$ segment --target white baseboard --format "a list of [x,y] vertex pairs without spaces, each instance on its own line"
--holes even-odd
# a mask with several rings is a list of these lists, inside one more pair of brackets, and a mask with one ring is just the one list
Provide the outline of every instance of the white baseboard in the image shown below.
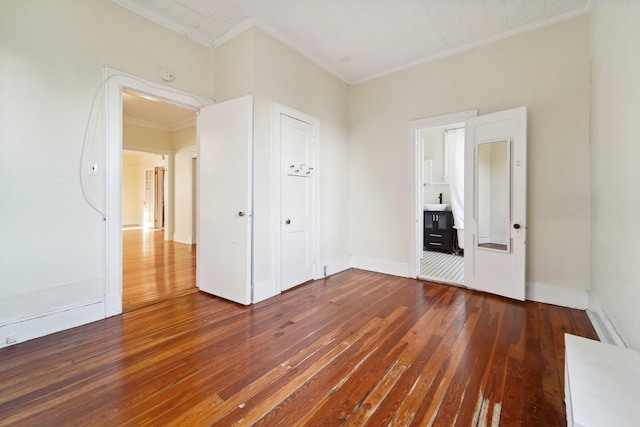
[[178,233],[174,233],[173,238],[174,241],[179,243],[188,244],[193,244],[193,242],[192,235],[188,234]]
[[323,268],[323,270],[321,273],[321,277],[327,277],[333,275],[351,268],[351,258],[344,259],[327,263]]
[[351,267],[369,271],[372,271],[396,276],[405,277],[409,277],[408,270],[409,272],[408,263],[368,258],[364,257],[355,256],[351,258]]
[[[26,341],[99,320],[104,319],[105,315],[105,308],[103,300],[89,303],[41,315],[19,320],[0,326],[0,348]],[[9,337],[13,337],[15,342],[7,343]]]
[[588,295],[586,290],[579,290],[556,286],[532,282],[526,282],[526,300],[550,304],[584,310],[588,307]]
[[615,329],[613,325],[597,300],[589,293],[588,302],[588,308],[586,312],[600,340],[606,343],[626,348],[625,343]]
[[265,300],[279,294],[280,292],[275,290],[275,287],[273,281],[269,279],[260,281],[254,283],[253,290],[253,299],[252,303],[257,303]]

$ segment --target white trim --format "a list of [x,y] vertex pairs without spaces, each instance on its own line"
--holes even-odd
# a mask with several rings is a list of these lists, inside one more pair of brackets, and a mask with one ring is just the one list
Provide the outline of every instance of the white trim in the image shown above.
[[[0,348],[26,341],[85,324],[105,318],[104,301],[100,300],[48,313],[41,315],[19,320],[0,326]],[[17,340],[11,344],[7,344],[7,337],[14,336]]]
[[557,16],[553,18],[537,22],[524,26],[490,37],[470,43],[445,51],[432,55],[395,67],[379,72],[367,77],[347,83],[354,85],[363,83],[401,71],[462,52],[483,46],[524,33],[568,20],[586,14],[590,12],[593,0],[589,0],[584,9]]
[[273,281],[269,279],[258,282],[253,285],[253,294],[252,303],[254,304],[263,301],[276,295],[281,292],[278,290],[274,295],[273,291],[275,287]]
[[587,308],[588,300],[587,291],[546,284],[531,282],[526,282],[525,295],[526,300],[583,310]]
[[312,149],[312,155],[314,170],[312,204],[312,241],[314,255],[313,278],[318,279],[322,277],[320,270],[320,205],[319,201],[321,168],[319,150],[319,129],[320,123],[318,119],[314,117],[290,108],[273,101],[272,106],[273,148],[273,174],[272,178],[273,198],[273,279],[276,293],[282,291],[282,275],[281,270],[282,266],[281,253],[282,244],[281,239],[281,174],[282,170],[281,157],[281,126],[280,116],[285,115],[312,125],[313,144]]
[[[121,165],[122,145],[122,89],[130,89],[143,94],[197,110],[204,106],[213,104],[213,101],[143,79],[105,67],[104,71],[105,97],[105,132],[106,166],[102,169],[106,171],[105,208],[106,218],[105,259],[105,316],[108,317],[122,313],[122,242],[121,197],[122,175]],[[172,178],[172,155],[167,163],[169,183]],[[174,196],[169,185],[169,200]]]
[[423,156],[423,147],[419,135],[419,130],[427,128],[445,126],[464,122],[468,119],[478,115],[478,110],[474,109],[455,113],[433,117],[413,120],[409,121],[408,134],[408,175],[410,195],[409,200],[409,236],[408,240],[409,248],[408,277],[417,278],[420,273],[420,257],[422,253],[421,240],[423,225],[423,208],[422,204],[423,192],[422,180]]
[[299,46],[294,39],[286,36],[279,31],[254,17],[252,17],[236,25],[224,35],[220,38],[212,42],[212,46],[216,48],[224,44],[243,32],[253,27],[261,30],[265,32],[269,35],[295,51],[300,55],[319,67],[347,84],[351,83],[349,80],[335,70],[332,69],[317,58],[308,54],[308,50]]
[[344,259],[338,260],[327,263],[323,268],[324,271],[322,273],[325,278],[330,276],[346,270],[352,267],[351,258],[346,258]]
[[212,46],[211,42],[207,39],[192,33],[190,29],[176,24],[170,20],[160,15],[152,13],[148,10],[129,1],[119,0],[111,0],[115,3],[141,16],[167,28],[178,33],[186,36],[197,42],[202,44],[208,47]]
[[588,298],[588,307],[586,312],[599,338],[602,342],[626,348],[624,341],[618,333],[600,304],[589,291]]
[[135,118],[129,117],[124,117],[123,123],[141,127],[159,130],[169,132],[173,132],[192,127],[196,126],[196,118],[188,118],[172,124],[167,124]]
[[173,152],[170,150],[165,149],[146,146],[143,146],[131,144],[123,144],[122,148],[123,150],[143,152],[152,154],[161,155],[165,155],[170,156]]
[[394,261],[384,260],[358,256],[353,256],[351,259],[351,266],[354,268],[370,271],[386,274],[402,277],[409,277],[407,273],[409,271],[407,263]]
[[255,18],[251,17],[235,25],[221,37],[215,40],[211,40],[210,47],[217,48],[234,38],[245,31],[255,26]]
[[190,245],[193,244],[192,236],[191,234],[181,233],[174,233],[173,238],[172,240],[178,243],[186,244]]

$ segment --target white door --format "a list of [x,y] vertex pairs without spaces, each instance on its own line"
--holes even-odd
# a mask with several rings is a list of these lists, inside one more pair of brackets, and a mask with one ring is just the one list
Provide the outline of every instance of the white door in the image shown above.
[[313,125],[281,113],[280,117],[281,159],[282,170],[281,175],[281,233],[282,291],[313,279],[313,269],[315,260],[313,248],[312,216],[314,211],[313,202],[313,182],[316,178],[313,155]]
[[247,96],[200,109],[197,121],[199,154],[197,160],[198,190],[197,263],[197,285],[202,291],[246,305],[251,304],[251,250],[253,119],[253,97]]
[[465,134],[465,209],[465,285],[471,288],[520,300],[525,300],[526,207],[526,106],[514,109],[476,117],[467,120]]

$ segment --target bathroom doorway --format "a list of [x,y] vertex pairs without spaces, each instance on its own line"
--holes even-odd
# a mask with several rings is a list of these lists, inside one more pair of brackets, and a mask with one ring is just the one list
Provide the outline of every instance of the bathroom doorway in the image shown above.
[[423,165],[422,194],[423,217],[422,250],[420,261],[420,272],[418,277],[426,280],[460,285],[464,284],[464,168],[464,123],[456,123],[448,125],[425,128],[419,130],[422,152]]
[[412,121],[410,125],[411,144],[414,148],[414,158],[416,170],[414,199],[412,212],[415,216],[416,227],[410,242],[415,266],[412,270],[418,278],[435,282],[464,286],[464,134],[465,120],[478,114],[475,110],[460,113]]

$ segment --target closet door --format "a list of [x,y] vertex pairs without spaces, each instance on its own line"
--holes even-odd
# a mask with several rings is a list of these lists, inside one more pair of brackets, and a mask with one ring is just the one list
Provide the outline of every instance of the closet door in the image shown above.
[[202,108],[197,119],[198,138],[197,193],[198,202],[197,247],[197,285],[202,291],[245,305],[252,303],[251,271],[252,237],[252,174],[253,132],[253,97],[247,96]]

